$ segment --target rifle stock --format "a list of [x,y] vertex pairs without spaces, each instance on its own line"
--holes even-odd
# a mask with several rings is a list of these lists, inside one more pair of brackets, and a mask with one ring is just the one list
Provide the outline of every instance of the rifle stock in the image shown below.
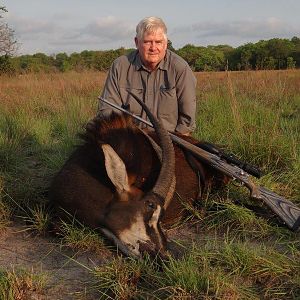
[[[228,163],[215,154],[211,153],[196,146],[188,142],[174,134],[169,133],[172,140],[174,142],[178,145],[186,149],[192,153],[200,160],[222,173],[246,186],[250,191],[250,197],[256,200],[263,201],[291,230],[295,231],[299,229],[300,225],[300,208],[298,207],[292,202],[261,186],[255,185],[251,180],[248,173],[236,166]],[[99,100],[100,100],[113,107],[127,114],[153,128],[153,126],[150,122],[146,121],[130,112],[107,100],[99,96]],[[136,96],[132,94],[139,103],[140,101]]]
[[292,230],[296,232],[300,225],[300,211],[299,207],[298,207],[290,201],[275,193],[261,186],[258,188],[260,195],[259,193],[259,198],[252,197],[259,200],[261,200],[269,207],[270,207],[277,216],[286,223],[286,225]]

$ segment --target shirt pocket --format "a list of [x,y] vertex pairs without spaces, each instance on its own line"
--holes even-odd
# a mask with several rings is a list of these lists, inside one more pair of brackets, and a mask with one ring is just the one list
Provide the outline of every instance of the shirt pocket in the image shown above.
[[158,107],[158,115],[159,117],[163,117],[164,119],[173,120],[175,119],[177,124],[178,112],[178,103],[177,99],[176,88],[175,87],[173,88],[160,88],[159,100]]
[[177,125],[178,117],[178,105],[176,89],[175,87],[173,88],[161,88],[160,90],[158,106],[158,117],[162,122],[165,128],[166,129],[170,131],[174,131]]

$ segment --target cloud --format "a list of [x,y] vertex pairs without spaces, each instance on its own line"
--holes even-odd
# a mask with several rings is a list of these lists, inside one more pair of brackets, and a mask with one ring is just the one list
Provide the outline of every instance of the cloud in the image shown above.
[[124,20],[121,20],[113,16],[108,16],[103,18],[95,20],[83,28],[80,32],[82,34],[91,36],[99,38],[102,40],[113,41],[118,40],[133,39],[134,35],[134,26],[130,23]]
[[189,37],[193,42],[198,41],[226,41],[235,43],[246,40],[250,41],[263,39],[267,39],[276,37],[289,38],[295,35],[300,35],[300,29],[295,27],[280,20],[280,19],[271,17],[264,20],[249,20],[221,21],[210,21],[195,23],[189,26],[179,28],[175,28],[172,32],[172,36],[182,39],[183,36]]
[[[21,45],[20,49],[20,53],[29,53],[42,52],[50,54],[60,52],[79,52],[85,50],[96,50],[115,49],[123,46],[127,48],[134,47],[135,24],[127,20],[113,16],[108,16],[95,19],[90,22],[82,20],[78,21],[78,16],[72,16],[71,14],[61,13],[49,17],[48,19],[36,18],[26,18],[14,15],[8,15],[7,21],[11,27],[15,30],[16,36]],[[224,21],[205,21],[183,26],[169,26],[169,36],[175,48],[179,48],[188,43],[197,45],[228,44],[233,46],[237,46],[249,42],[255,42],[261,39],[267,39],[276,37],[287,38],[294,36],[300,36],[300,29],[277,18],[270,17],[270,18],[258,20],[253,19]]]
[[24,38],[35,38],[36,36],[47,35],[53,34],[60,31],[61,29],[62,28],[53,22],[49,21],[36,20],[25,18],[14,16],[12,16],[8,18],[8,22],[12,24],[12,26],[15,31],[16,35],[21,37]]
[[108,16],[106,17],[97,19],[79,28],[66,31],[62,34],[62,38],[56,40],[51,43],[54,45],[68,47],[71,45],[73,45],[75,49],[77,46],[78,51],[88,49],[101,49],[101,50],[118,48],[123,46],[126,47],[130,47],[134,46],[133,42],[134,34],[134,26],[130,22],[117,18],[113,16]]
[[108,17],[97,19],[83,26],[76,29],[65,30],[61,35],[61,38],[51,42],[53,45],[68,46],[72,45],[80,49],[84,50],[83,46],[86,49],[96,48],[101,49],[107,49],[118,48],[122,46],[129,47],[133,47],[134,28],[129,22],[122,20],[115,18],[117,17],[108,16]]
[[134,27],[128,21],[122,20],[112,16],[97,19],[87,24],[77,25],[74,19],[69,15],[62,14],[49,17],[49,20],[43,20],[26,18],[15,16],[10,16],[8,21],[12,26],[15,31],[16,36],[21,44],[20,52],[25,53],[34,53],[44,48],[44,53],[63,52],[73,52],[86,50],[107,49],[114,49],[122,46],[129,47],[133,47]]

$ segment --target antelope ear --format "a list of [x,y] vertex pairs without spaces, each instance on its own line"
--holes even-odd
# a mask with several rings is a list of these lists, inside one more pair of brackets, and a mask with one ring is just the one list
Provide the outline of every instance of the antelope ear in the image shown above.
[[104,144],[101,146],[105,157],[105,165],[108,176],[116,188],[119,194],[125,191],[129,192],[130,188],[128,181],[128,177],[125,164],[119,156],[111,146],[107,144]]

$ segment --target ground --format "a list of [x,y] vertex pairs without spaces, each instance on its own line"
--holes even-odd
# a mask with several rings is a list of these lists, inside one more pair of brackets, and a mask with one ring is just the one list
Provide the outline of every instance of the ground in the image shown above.
[[92,275],[85,267],[93,269],[97,265],[101,264],[108,260],[111,255],[109,251],[103,252],[103,256],[89,252],[81,253],[75,253],[69,249],[60,246],[59,240],[52,237],[44,237],[33,235],[24,230],[24,227],[20,225],[14,225],[5,229],[0,236],[0,265],[8,271],[16,270],[20,268],[24,269],[33,270],[33,272],[46,274],[46,286],[41,293],[33,291],[29,299],[65,299],[95,299],[97,295],[92,288]]
[[[4,229],[0,234],[0,265],[4,270],[9,271],[25,269],[37,274],[44,274],[46,280],[45,287],[40,291],[35,290],[27,291],[26,297],[19,299],[33,299],[37,300],[52,299],[60,300],[83,299],[87,300],[99,298],[99,294],[93,287],[93,276],[90,271],[95,267],[106,263],[112,259],[116,254],[108,249],[100,253],[92,253],[91,251],[81,252],[74,252],[74,250],[62,246],[59,239],[53,236],[42,236],[30,233],[22,224],[14,224]],[[191,241],[195,240],[195,226],[192,231],[186,225],[181,228],[167,230],[170,239],[174,239],[187,240]],[[176,251],[179,246],[172,242],[171,248]]]

